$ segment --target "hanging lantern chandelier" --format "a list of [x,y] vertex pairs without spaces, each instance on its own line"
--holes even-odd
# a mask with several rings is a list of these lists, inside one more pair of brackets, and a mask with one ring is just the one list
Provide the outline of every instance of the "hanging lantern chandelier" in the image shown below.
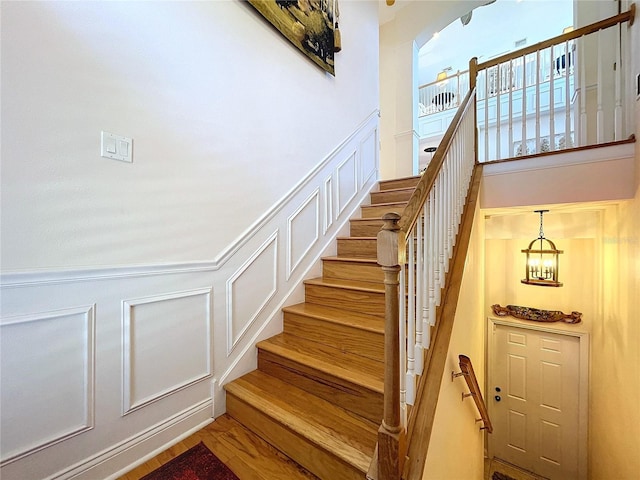
[[543,214],[550,210],[536,210],[535,212],[540,214],[540,225],[539,236],[530,243],[527,249],[520,250],[526,254],[526,278],[520,281],[523,283],[533,285],[559,287],[563,285],[558,280],[559,254],[564,252],[557,249],[554,243],[550,240],[545,238],[543,230]]

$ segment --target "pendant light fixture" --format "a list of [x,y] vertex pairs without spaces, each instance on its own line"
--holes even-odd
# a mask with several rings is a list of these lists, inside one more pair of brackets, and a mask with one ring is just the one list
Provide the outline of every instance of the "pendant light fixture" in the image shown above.
[[536,210],[535,212],[540,214],[540,225],[539,236],[530,243],[527,249],[521,251],[526,254],[526,278],[520,281],[523,283],[533,285],[559,287],[563,285],[558,281],[558,276],[559,254],[564,252],[557,249],[554,243],[550,240],[545,238],[543,230],[543,214],[550,210]]

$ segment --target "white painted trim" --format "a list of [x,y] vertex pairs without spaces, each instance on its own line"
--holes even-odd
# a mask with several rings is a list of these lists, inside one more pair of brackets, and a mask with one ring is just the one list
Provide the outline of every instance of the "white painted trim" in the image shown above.
[[[126,415],[150,404],[158,401],[178,391],[182,390],[203,380],[211,377],[212,341],[212,302],[213,286],[194,290],[174,292],[159,295],[143,297],[134,299],[122,300],[122,315],[121,319],[122,331],[122,416]],[[142,305],[197,296],[206,295],[206,328],[208,341],[206,354],[207,358],[207,365],[206,370],[203,374],[180,383],[132,404],[131,393],[132,368],[131,355],[131,340],[132,318],[131,313],[134,307]]]
[[[277,291],[278,287],[277,277],[278,265],[278,229],[268,237],[250,258],[246,260],[243,264],[226,282],[226,317],[227,339],[227,357],[230,356],[237,345],[265,308],[269,301],[273,298]],[[253,315],[246,323],[236,338],[233,338],[233,307],[234,299],[232,293],[233,284],[253,263],[257,258],[269,248],[273,244],[275,249],[274,256],[274,263],[272,271],[272,280],[274,287],[265,298],[260,306]]]
[[[578,443],[578,479],[583,480],[588,479],[588,422],[589,400],[589,382],[590,336],[588,332],[563,329],[564,324],[553,327],[543,324],[534,324],[521,322],[507,318],[488,317],[487,327],[488,349],[487,374],[487,385],[485,391],[489,392],[493,377],[493,373],[490,368],[495,350],[494,337],[491,333],[495,325],[499,325],[561,335],[571,336],[578,338],[580,355],[579,362],[579,380]],[[489,456],[493,459],[493,448],[489,440]]]
[[[288,281],[292,274],[308,253],[319,240],[320,222],[320,189],[318,186],[312,193],[299,207],[298,209],[287,218],[287,232],[286,237],[287,241],[286,260],[286,280]],[[292,252],[293,248],[292,229],[292,225],[297,215],[298,215],[315,199],[315,238],[307,247],[294,264],[293,265]]]
[[84,315],[86,332],[86,348],[84,361],[85,365],[84,374],[85,392],[84,405],[85,403],[84,422],[80,427],[68,431],[18,452],[7,458],[0,461],[0,467],[4,466],[37,452],[93,429],[95,425],[95,367],[95,304],[86,306],[75,307],[47,312],[11,317],[4,317],[8,320],[1,323],[0,327],[11,326],[77,315]]
[[360,173],[360,188],[366,184],[377,171],[375,167],[377,163],[377,154],[376,156],[376,160],[374,163],[374,167],[365,178],[364,165],[362,159],[362,155],[363,147],[370,138],[373,137],[373,148],[376,153],[379,144],[378,139],[378,130],[379,129],[375,128],[366,136],[360,141],[359,150],[359,156],[360,154],[359,163],[361,172]]
[[[337,190],[336,188],[337,198],[336,207],[337,209],[336,216],[339,217],[351,202],[358,194],[360,190],[358,183],[358,165],[357,150],[353,150],[350,154],[345,156],[344,160],[336,167],[336,176]],[[354,184],[354,192],[343,203],[340,197],[341,185],[341,168],[346,168],[349,161],[353,161],[353,170],[352,172]]]
[[323,235],[326,234],[329,229],[333,224],[333,207],[334,203],[333,190],[333,178],[331,176],[325,179],[324,186],[324,222]]

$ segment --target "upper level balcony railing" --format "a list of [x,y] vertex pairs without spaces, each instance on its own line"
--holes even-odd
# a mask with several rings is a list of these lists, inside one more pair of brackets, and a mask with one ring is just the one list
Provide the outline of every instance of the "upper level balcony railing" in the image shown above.
[[469,70],[459,71],[454,74],[424,85],[419,87],[419,116],[423,116],[444,111],[458,108],[462,100],[469,90]]
[[[477,104],[478,160],[482,162],[555,151],[579,146],[592,145],[627,139],[632,128],[624,123],[627,113],[623,97],[630,81],[626,68],[630,61],[621,30],[626,22],[632,23],[636,12],[633,3],[629,11],[502,56],[477,64]],[[444,131],[451,116],[446,110],[458,108],[458,101],[467,93],[469,86],[469,72],[463,71],[443,80],[424,85],[419,90],[419,125],[441,125]],[[421,138],[428,138],[433,142],[439,132],[420,128]],[[435,122],[430,119],[444,116],[445,122]]]

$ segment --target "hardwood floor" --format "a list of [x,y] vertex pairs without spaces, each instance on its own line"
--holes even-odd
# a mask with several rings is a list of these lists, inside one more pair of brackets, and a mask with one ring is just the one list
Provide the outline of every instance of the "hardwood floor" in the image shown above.
[[218,418],[211,424],[161,453],[152,459],[137,467],[120,478],[120,480],[138,480],[197,444],[201,441],[242,480],[318,480],[315,476],[305,470],[230,417],[225,414]]

